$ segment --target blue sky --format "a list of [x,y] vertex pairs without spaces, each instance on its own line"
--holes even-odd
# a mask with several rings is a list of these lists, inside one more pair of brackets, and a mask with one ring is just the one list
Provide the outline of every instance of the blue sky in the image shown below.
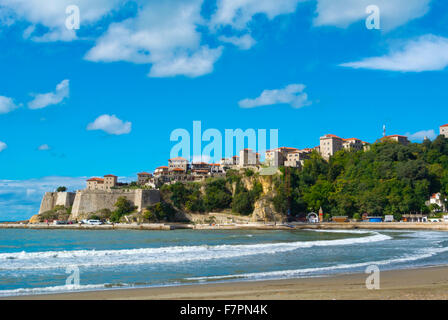
[[[416,142],[427,136],[434,138],[440,125],[448,123],[446,116],[448,48],[448,3],[440,0],[213,0],[151,1],[99,0],[0,0],[0,220],[26,218],[37,211],[41,193],[63,183],[73,189],[83,187],[85,178],[112,173],[128,179],[141,171],[153,171],[157,166],[165,165],[174,144],[169,138],[172,131],[180,127],[191,131],[193,120],[202,121],[202,129],[279,129],[279,145],[302,148],[318,146],[320,136],[329,133],[373,142],[380,136],[385,123],[389,134],[407,134]],[[66,6],[75,4],[80,8],[80,30],[69,30],[66,26]],[[366,7],[374,3],[380,10],[380,30],[366,28]]]

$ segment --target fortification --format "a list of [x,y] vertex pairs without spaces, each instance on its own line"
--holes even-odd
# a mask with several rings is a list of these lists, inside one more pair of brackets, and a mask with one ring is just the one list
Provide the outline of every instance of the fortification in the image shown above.
[[81,190],[77,191],[70,218],[72,220],[77,220],[80,214],[94,213],[102,209],[108,209],[112,211],[115,209],[114,205],[119,197],[125,197],[134,204],[139,212],[143,210],[146,207],[154,204],[160,202],[160,195],[159,190],[127,189],[113,189],[109,190]]
[[51,210],[56,206],[61,206],[68,207],[73,206],[73,204],[75,200],[76,193],[72,192],[46,192],[42,200],[39,212],[39,214]]

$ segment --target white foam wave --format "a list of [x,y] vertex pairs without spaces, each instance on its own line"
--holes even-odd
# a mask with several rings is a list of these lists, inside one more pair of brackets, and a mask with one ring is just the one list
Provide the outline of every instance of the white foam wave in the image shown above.
[[313,274],[320,275],[325,274],[326,271],[343,270],[347,270],[365,267],[372,265],[385,265],[401,263],[425,259],[440,253],[447,252],[448,248],[432,248],[423,250],[422,253],[414,255],[409,255],[399,258],[350,264],[343,264],[332,266],[316,268],[310,268],[287,270],[265,272],[253,273],[249,273],[230,275],[215,276],[195,277],[187,278],[184,280],[195,281],[207,281],[231,279],[263,280],[274,279],[299,277],[300,276]]
[[219,259],[225,259],[245,256],[286,252],[306,248],[328,246],[341,246],[372,243],[391,239],[391,237],[377,233],[370,236],[332,240],[304,241],[242,245],[194,246],[181,246],[154,248],[114,250],[85,250],[63,251],[33,252],[0,253],[0,270],[23,270],[64,268],[69,265],[75,265],[80,267],[131,265],[163,263],[175,263],[191,261]]
[[6,297],[7,296],[31,295],[38,294],[48,294],[64,292],[80,291],[84,291],[98,289],[104,289],[108,284],[92,284],[88,285],[72,285],[54,286],[48,287],[26,288],[22,288],[7,290],[0,290],[0,296]]
[[332,229],[302,229],[305,231],[310,231],[326,233],[338,233],[357,234],[365,234],[372,233],[372,231],[362,230],[356,230],[348,229],[350,230]]

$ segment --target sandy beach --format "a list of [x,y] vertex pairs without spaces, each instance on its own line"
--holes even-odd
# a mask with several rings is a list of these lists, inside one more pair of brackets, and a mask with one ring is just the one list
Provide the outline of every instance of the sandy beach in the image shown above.
[[328,277],[300,279],[293,279],[251,282],[216,283],[170,287],[127,289],[110,290],[44,295],[13,297],[9,299],[40,299],[73,300],[81,299],[94,300],[131,300],[173,299],[200,300],[204,299],[219,300],[261,300],[265,299],[274,300],[339,300],[343,299],[358,300],[422,300],[431,299],[444,300],[448,299],[448,266],[386,271],[380,273],[380,290],[368,290],[365,285],[368,274],[347,274]]

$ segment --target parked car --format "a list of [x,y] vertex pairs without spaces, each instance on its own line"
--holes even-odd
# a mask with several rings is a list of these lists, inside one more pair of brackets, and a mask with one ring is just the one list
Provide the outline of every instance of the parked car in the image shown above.
[[104,223],[99,220],[91,220],[93,219],[89,220],[88,219],[87,224],[94,225],[101,225]]
[[59,220],[54,220],[53,223],[55,225],[66,225],[67,223],[67,221]]

